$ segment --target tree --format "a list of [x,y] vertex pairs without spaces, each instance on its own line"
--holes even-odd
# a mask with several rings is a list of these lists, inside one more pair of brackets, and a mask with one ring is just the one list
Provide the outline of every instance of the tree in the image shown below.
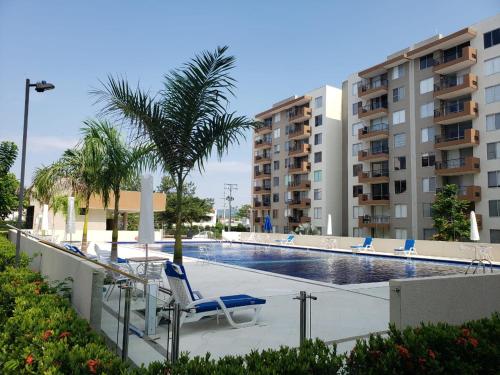
[[441,191],[437,192],[435,201],[432,205],[432,217],[434,221],[434,227],[437,233],[432,237],[436,240],[449,241],[460,241],[468,238],[470,231],[470,221],[467,214],[470,210],[470,202],[458,199],[457,195],[458,189],[457,185],[451,184],[443,187]]
[[102,161],[102,165],[96,176],[96,190],[100,193],[105,207],[109,206],[111,193],[113,193],[114,202],[113,215],[112,242],[111,259],[116,261],[117,255],[118,227],[120,192],[123,185],[129,183],[132,179],[136,178],[141,170],[151,165],[150,155],[152,150],[151,146],[147,144],[139,144],[133,145],[125,143],[120,131],[107,121],[100,121],[90,120],[84,122],[85,126],[82,129],[85,151],[98,156],[97,158]]
[[4,220],[13,211],[14,211],[18,204],[18,200],[17,191],[19,187],[19,183],[14,174],[9,172],[17,156],[18,150],[16,143],[5,141],[0,143],[0,219]]
[[236,217],[240,219],[249,218],[251,209],[251,205],[249,204],[245,204],[240,207],[237,213]]
[[220,160],[231,145],[237,143],[247,130],[256,125],[253,121],[243,116],[238,116],[233,112],[228,112],[229,98],[234,95],[235,82],[230,73],[234,67],[235,58],[226,54],[228,47],[219,47],[213,52],[206,51],[196,56],[181,68],[171,71],[165,76],[164,87],[158,94],[152,95],[147,91],[131,88],[127,81],[121,78],[108,77],[107,83],[103,84],[103,89],[93,92],[104,105],[103,112],[120,116],[124,120],[129,121],[139,137],[144,137],[154,143],[156,160],[172,179],[176,192],[176,222],[174,256],[174,262],[182,265],[181,223],[183,215],[182,210],[184,185],[189,174],[196,168],[202,173],[206,161],[214,150]]

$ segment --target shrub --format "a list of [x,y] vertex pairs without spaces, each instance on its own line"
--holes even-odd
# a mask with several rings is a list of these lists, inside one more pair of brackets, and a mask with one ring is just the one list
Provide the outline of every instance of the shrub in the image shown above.
[[[0,272],[3,272],[7,266],[13,266],[15,262],[15,245],[10,242],[6,237],[0,235]],[[21,254],[20,260],[20,264],[23,268],[28,265],[29,259],[25,254]]]

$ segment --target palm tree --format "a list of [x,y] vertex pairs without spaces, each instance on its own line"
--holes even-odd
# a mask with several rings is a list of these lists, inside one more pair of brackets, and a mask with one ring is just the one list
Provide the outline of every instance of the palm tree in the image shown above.
[[246,130],[256,125],[253,121],[243,116],[236,116],[234,112],[228,112],[229,98],[234,95],[235,82],[230,73],[234,66],[235,57],[226,55],[227,47],[219,47],[213,52],[206,51],[196,56],[181,68],[172,71],[165,76],[164,87],[157,95],[151,96],[149,92],[131,88],[125,79],[108,77],[108,82],[103,84],[103,89],[94,91],[99,101],[104,103],[103,113],[117,115],[123,120],[129,121],[139,137],[144,137],[154,144],[155,159],[173,179],[177,196],[174,261],[182,265],[182,252],[181,233],[183,189],[187,177],[195,167],[202,173],[206,161],[214,150],[220,160],[232,144],[239,143],[239,139],[244,136]]
[[89,120],[84,122],[85,126],[82,129],[85,151],[102,161],[101,169],[97,172],[96,185],[96,190],[100,193],[105,207],[109,206],[110,198],[110,193],[113,193],[114,201],[113,216],[112,245],[111,258],[116,261],[117,255],[118,227],[120,192],[122,186],[138,176],[140,170],[151,165],[151,161],[150,157],[152,148],[147,144],[132,145],[125,143],[119,130],[106,121]]

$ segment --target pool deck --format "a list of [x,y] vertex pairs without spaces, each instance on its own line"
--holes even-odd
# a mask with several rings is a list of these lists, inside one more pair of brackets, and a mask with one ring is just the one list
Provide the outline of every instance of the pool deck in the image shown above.
[[[299,303],[295,298],[301,290],[312,294],[318,299],[311,302],[310,329],[311,337],[329,341],[355,337],[387,330],[389,321],[389,289],[388,282],[364,284],[336,285],[287,276],[230,265],[202,261],[191,258],[184,258],[184,264],[192,287],[202,293],[204,297],[211,297],[235,294],[246,294],[267,299],[257,325],[233,330],[224,318],[218,319],[207,319],[199,322],[187,323],[182,326],[180,336],[180,349],[184,352],[189,352],[191,356],[204,355],[209,351],[214,358],[230,354],[244,354],[256,349],[277,348],[282,345],[297,346],[299,342]],[[156,360],[162,360],[166,349],[166,325],[160,325],[157,331],[159,337],[152,341],[145,340],[134,335],[130,335],[129,356],[136,364],[147,363]],[[111,337],[116,337],[116,319],[107,311],[103,310],[102,329]],[[140,297],[132,306],[132,324],[142,330],[145,322],[138,312],[144,305]],[[120,245],[119,256],[124,258],[144,256],[144,250],[131,245]],[[338,351],[350,350],[354,344],[354,339],[350,339],[338,345]],[[106,305],[112,309],[117,307],[118,291],[114,291]],[[170,258],[168,254],[150,249],[149,255]],[[242,313],[234,318],[248,320],[250,315]]]

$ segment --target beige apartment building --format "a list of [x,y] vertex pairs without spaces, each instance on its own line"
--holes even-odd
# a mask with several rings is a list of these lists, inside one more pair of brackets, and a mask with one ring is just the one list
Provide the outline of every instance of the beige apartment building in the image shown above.
[[340,235],[342,228],[342,186],[340,182],[342,174],[342,149],[341,90],[330,86],[324,86],[300,96],[294,96],[279,102],[255,116],[263,125],[254,132],[252,160],[253,166],[252,183],[253,207],[251,226],[254,231],[262,232],[266,215],[270,216],[275,233],[288,233],[295,230],[300,225],[311,225],[320,233],[326,234],[328,215],[332,216],[332,226],[333,234]]
[[350,76],[343,84],[342,105],[344,152],[343,168],[344,220],[343,234],[354,236],[427,239],[434,234],[431,205],[439,188],[447,184],[456,184],[459,188],[459,198],[470,202],[470,209],[477,213],[481,242],[500,242],[500,14],[446,36],[437,35],[391,55],[384,61]]

